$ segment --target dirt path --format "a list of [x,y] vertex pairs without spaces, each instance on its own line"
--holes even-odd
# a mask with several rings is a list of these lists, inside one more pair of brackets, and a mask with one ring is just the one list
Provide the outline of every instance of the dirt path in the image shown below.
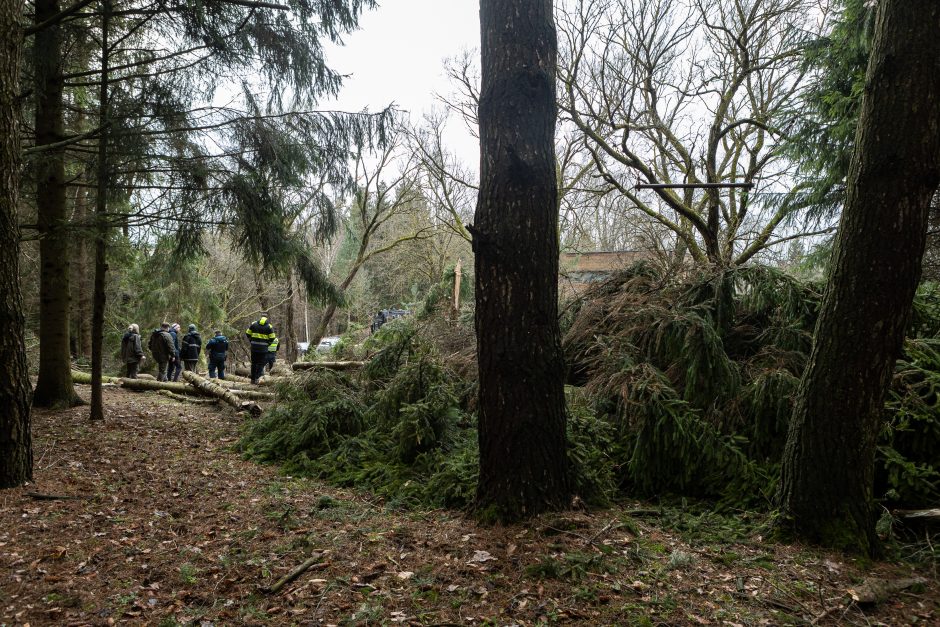
[[[360,494],[324,486],[315,481],[279,476],[276,470],[243,461],[234,450],[240,421],[229,410],[187,406],[153,395],[108,388],[106,423],[89,425],[86,407],[57,412],[35,411],[36,484],[0,493],[0,625],[57,625],[406,624],[447,625],[620,624],[939,624],[936,573],[920,572],[929,582],[864,611],[849,600],[846,590],[867,576],[910,577],[910,568],[880,564],[866,571],[842,557],[764,543],[724,521],[693,515],[661,530],[661,514],[629,508],[544,517],[527,526],[487,529],[448,512],[391,512]],[[317,551],[323,559],[276,595],[264,590]],[[27,493],[80,497],[67,500],[36,500]]]

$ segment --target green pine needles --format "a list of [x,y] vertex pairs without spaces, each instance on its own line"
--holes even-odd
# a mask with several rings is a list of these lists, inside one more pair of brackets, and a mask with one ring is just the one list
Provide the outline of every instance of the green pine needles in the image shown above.
[[[564,340],[572,385],[567,388],[569,457],[576,494],[589,505],[603,505],[623,495],[654,497],[672,495],[708,498],[728,507],[772,509],[790,413],[811,345],[811,336],[821,295],[819,287],[766,267],[743,267],[714,274],[692,272],[678,278],[640,264],[596,286],[567,312],[568,327]],[[454,351],[454,337],[472,344],[472,335],[446,334],[446,326],[429,314],[427,318],[392,320],[365,343],[372,359],[359,375],[316,370],[279,389],[277,405],[247,427],[241,446],[248,458],[282,464],[286,472],[308,474],[339,485],[369,490],[396,506],[464,508],[475,495],[478,459],[473,368],[467,368],[467,351]],[[917,313],[887,404],[876,472],[876,496],[903,506],[928,506],[940,495],[940,339],[923,335],[940,328],[929,288],[918,297]]]

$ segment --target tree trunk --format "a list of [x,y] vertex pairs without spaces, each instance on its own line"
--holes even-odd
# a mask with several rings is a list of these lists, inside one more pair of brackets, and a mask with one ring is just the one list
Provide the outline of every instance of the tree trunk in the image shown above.
[[873,472],[876,437],[882,423],[884,399],[902,343],[921,267],[930,198],[940,179],[940,4],[903,0],[881,0],[848,181],[847,195],[809,363],[798,393],[783,460],[781,487],[783,529],[812,542],[872,554],[879,549],[874,527]]
[[[44,152],[35,162],[37,185],[37,210],[40,241],[40,359],[37,385],[33,404],[44,407],[65,407],[82,403],[75,392],[71,377],[69,329],[70,298],[69,263],[64,162],[64,148]],[[60,25],[54,25],[37,32],[33,44],[33,64],[35,75],[35,140],[37,145],[61,142],[64,136],[62,59]],[[60,12],[59,0],[36,0],[34,22],[38,24]]]
[[104,420],[102,385],[104,322],[105,308],[105,282],[107,270],[106,249],[108,232],[107,219],[109,186],[108,149],[110,119],[109,98],[109,42],[111,5],[109,0],[101,0],[102,24],[101,47],[101,65],[99,97],[99,121],[100,135],[98,140],[96,205],[95,216],[95,265],[92,324],[92,371],[90,420]]
[[[89,280],[91,274],[89,260],[89,238],[84,231],[76,234],[73,239],[75,246],[73,257],[75,262],[74,271],[72,276],[77,294],[77,304],[73,303],[72,312],[72,340],[74,354],[78,357],[90,358],[92,345],[90,324],[92,317],[92,287]],[[89,195],[86,187],[76,187],[75,191],[74,210],[74,221],[87,225],[90,216],[89,205]],[[79,132],[88,131],[79,124]]]
[[479,362],[479,430],[480,470],[476,502],[477,514],[485,519],[511,521],[568,505],[569,487],[563,382],[564,369],[557,315],[558,240],[557,191],[554,151],[556,38],[551,0],[481,0],[482,62],[482,86],[479,110],[481,151],[480,188],[472,235],[475,258],[477,347]]
[[295,327],[294,304],[295,299],[294,280],[292,273],[288,273],[287,280],[287,296],[285,316],[285,342],[280,346],[284,352],[282,354],[288,363],[293,363],[297,358],[297,336]]
[[[308,350],[314,350],[324,336],[326,336],[329,325],[335,314],[337,307],[335,303],[329,303],[325,308],[315,330],[314,335],[309,338],[309,345]],[[358,258],[339,287],[341,292],[346,291],[357,275],[359,269],[362,267],[362,249]]]
[[7,331],[0,335],[0,488],[14,487],[31,480],[33,465],[30,420],[30,381],[28,375],[23,330],[25,326],[19,280],[19,231],[17,216],[20,170],[19,79],[22,36],[19,20],[24,8],[21,0],[0,0],[0,327]]

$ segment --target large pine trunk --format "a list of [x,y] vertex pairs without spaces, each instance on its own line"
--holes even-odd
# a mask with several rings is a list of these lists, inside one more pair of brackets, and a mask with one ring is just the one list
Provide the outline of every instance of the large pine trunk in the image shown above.
[[17,214],[20,168],[18,81],[22,34],[18,21],[23,10],[21,0],[0,0],[0,328],[5,330],[0,336],[0,488],[15,487],[32,479],[32,455],[30,421],[30,390],[23,333],[24,320],[18,270],[19,258],[19,233]]
[[921,269],[930,199],[940,178],[940,3],[881,0],[848,182],[847,196],[808,367],[802,380],[784,455],[781,485],[783,525],[801,538],[834,547],[871,553],[878,551],[872,490],[876,438],[882,422],[885,396],[903,339]]
[[[64,148],[44,151],[35,161],[37,188],[36,200],[40,241],[40,353],[38,380],[34,396],[34,405],[46,407],[71,406],[81,402],[75,392],[70,373],[70,302],[68,217],[66,207]],[[33,48],[35,103],[35,140],[37,145],[54,144],[64,139],[63,102],[63,75],[60,26],[55,25],[36,32]],[[38,24],[60,12],[59,0],[36,0],[34,22]]]
[[480,189],[472,233],[475,256],[477,350],[479,362],[479,429],[480,471],[476,503],[477,512],[482,518],[509,521],[568,505],[570,487],[568,471],[562,358],[557,312],[558,234],[556,170],[554,157],[556,40],[551,0],[481,0],[482,84],[479,112],[481,150]]

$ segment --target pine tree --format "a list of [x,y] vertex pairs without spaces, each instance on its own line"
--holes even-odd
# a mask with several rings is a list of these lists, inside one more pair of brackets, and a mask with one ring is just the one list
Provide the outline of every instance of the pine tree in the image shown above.
[[570,492],[563,383],[564,369],[557,315],[558,229],[556,172],[554,155],[556,38],[551,0],[482,0],[481,5],[482,55],[482,84],[479,112],[481,150],[480,189],[472,234],[475,257],[476,325],[479,372],[479,432],[480,470],[476,506],[481,517],[510,521],[567,505]]
[[940,37],[940,5],[904,0],[880,0],[850,167],[846,199],[809,363],[800,386],[783,459],[781,486],[783,525],[803,539],[871,554],[878,550],[872,492],[875,447],[888,386],[901,346],[921,270],[930,200],[940,182]]
[[23,6],[21,0],[0,0],[0,324],[4,330],[0,337],[0,439],[0,488],[14,487],[32,479],[32,455],[30,421],[30,384],[27,371],[24,337],[24,320],[18,271],[19,263],[19,231],[17,220],[20,169],[19,120],[19,80],[22,33],[18,19]]

